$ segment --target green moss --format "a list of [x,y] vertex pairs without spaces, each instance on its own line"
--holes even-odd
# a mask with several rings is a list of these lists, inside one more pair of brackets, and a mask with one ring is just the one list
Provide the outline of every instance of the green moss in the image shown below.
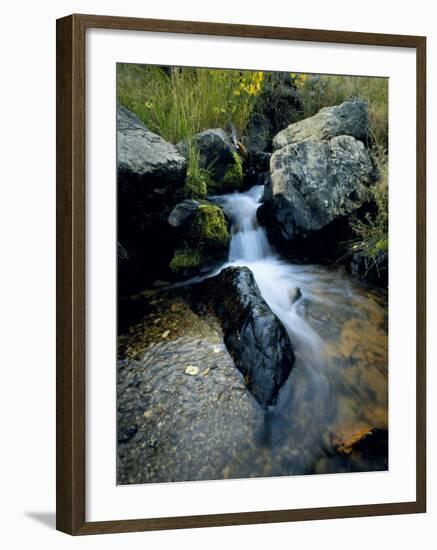
[[173,272],[177,273],[196,268],[200,265],[201,258],[198,250],[186,247],[187,248],[177,249],[175,252],[173,258],[170,263],[170,267]]
[[196,232],[199,244],[202,249],[209,248],[222,248],[227,246],[229,239],[229,233],[224,215],[221,209],[217,206],[210,204],[204,204],[199,207],[195,220]]
[[227,190],[237,190],[241,188],[243,181],[243,171],[242,160],[240,156],[236,153],[233,154],[234,159],[234,163],[229,166],[226,171],[223,180],[223,188]]
[[180,237],[180,246],[176,250],[170,263],[170,267],[173,272],[183,275],[187,275],[195,271],[200,265],[212,263],[220,259],[223,260],[226,256],[228,244],[230,237],[225,218],[221,208],[212,204],[205,200],[200,200],[201,203],[189,224],[183,226],[183,233]]

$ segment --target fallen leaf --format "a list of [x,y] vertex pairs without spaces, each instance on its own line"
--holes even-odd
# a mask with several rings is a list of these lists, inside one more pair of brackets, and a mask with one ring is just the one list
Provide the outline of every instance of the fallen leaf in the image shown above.
[[197,375],[199,372],[199,368],[195,366],[191,365],[188,365],[185,370],[185,374],[187,374],[193,376]]

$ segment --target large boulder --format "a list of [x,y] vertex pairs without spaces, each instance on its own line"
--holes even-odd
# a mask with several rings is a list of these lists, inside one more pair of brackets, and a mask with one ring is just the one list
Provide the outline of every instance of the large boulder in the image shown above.
[[373,171],[372,164],[364,144],[351,136],[341,135],[325,141],[309,139],[288,145],[276,151],[272,156],[270,164],[271,183],[266,189],[266,199],[260,213],[260,219],[269,228],[279,233],[281,238],[287,241],[300,237],[305,237],[314,232],[322,229],[335,220],[349,215],[363,205],[368,198],[368,187],[372,180]]
[[243,182],[242,162],[234,144],[223,129],[217,128],[206,130],[193,136],[189,142],[185,140],[176,145],[177,149],[184,157],[188,159],[193,148],[198,152],[200,168],[207,171],[209,176],[207,184],[207,194],[222,193],[240,189]]
[[123,107],[118,105],[117,112],[117,175],[118,197],[118,241],[123,254],[119,255],[119,290],[123,295],[140,288],[153,280],[167,267],[172,255],[173,247],[173,236],[167,220],[173,206],[183,198],[183,189],[187,166],[186,159],[177,151],[175,147],[147,129],[135,115]]
[[348,135],[353,137],[358,140],[365,142],[368,136],[369,119],[368,114],[367,104],[361,100],[345,101],[341,105],[323,108],[315,115],[290,125],[275,136],[273,140],[273,148],[277,150],[291,144],[308,139],[315,140],[328,140],[334,137],[342,135]]
[[193,288],[197,298],[212,306],[222,325],[225,344],[237,367],[244,375],[247,387],[258,402],[264,407],[274,404],[280,388],[288,378],[294,362],[294,355],[288,335],[282,324],[262,297],[251,271],[245,267],[228,267],[218,275],[209,279]]
[[186,160],[172,145],[159,136],[149,131],[138,117],[122,106],[118,106],[117,111],[117,169],[120,184],[132,184],[137,183],[147,187],[153,192],[158,192],[164,182],[170,186],[180,184],[184,180],[186,172]]

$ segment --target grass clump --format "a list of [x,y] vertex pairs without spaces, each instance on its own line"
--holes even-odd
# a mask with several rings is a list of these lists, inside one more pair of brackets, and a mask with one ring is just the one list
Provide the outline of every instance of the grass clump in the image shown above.
[[211,183],[211,176],[210,171],[201,167],[200,162],[200,153],[197,147],[190,142],[189,144],[187,174],[184,189],[185,196],[188,198],[203,198],[207,195],[209,187]]
[[264,74],[259,71],[247,71],[178,67],[163,67],[121,63],[117,65],[117,100],[141,119],[150,130],[158,134],[171,143],[176,143],[209,128],[225,127],[232,121],[239,134],[243,134],[249,119],[257,96],[261,89]]
[[388,189],[387,166],[381,168],[381,180],[371,188],[372,198],[374,209],[371,213],[367,213],[363,220],[356,219],[351,222],[351,228],[357,237],[349,243],[349,254],[354,254],[359,253],[364,257],[368,272],[373,266],[379,273],[379,266],[387,261],[389,240],[388,239]]

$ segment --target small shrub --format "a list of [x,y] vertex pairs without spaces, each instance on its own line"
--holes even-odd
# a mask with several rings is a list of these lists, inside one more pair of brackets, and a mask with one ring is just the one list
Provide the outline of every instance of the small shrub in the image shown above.
[[190,141],[189,146],[187,174],[184,189],[185,196],[188,198],[202,198],[206,196],[208,192],[208,188],[211,181],[211,176],[209,170],[200,167],[200,154],[197,148]]

